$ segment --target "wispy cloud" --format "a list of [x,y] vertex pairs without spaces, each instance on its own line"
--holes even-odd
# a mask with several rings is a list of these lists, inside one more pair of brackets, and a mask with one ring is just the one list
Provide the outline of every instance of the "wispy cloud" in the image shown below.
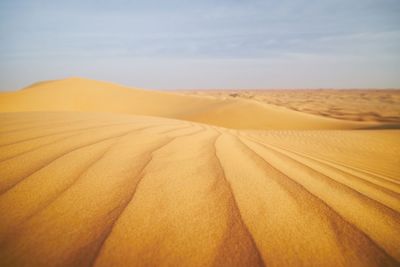
[[[135,62],[165,62],[165,60],[187,62],[207,61],[211,65],[215,62],[248,62],[242,66],[250,67],[250,62],[272,62],[277,65],[287,64],[300,68],[313,62],[313,69],[318,70],[324,59],[333,58],[338,62],[346,62],[357,69],[367,58],[370,65],[378,64],[386,70],[399,69],[400,35],[400,2],[396,0],[290,0],[276,1],[257,0],[181,1],[177,0],[165,1],[158,0],[138,1],[119,0],[115,1],[74,0],[68,1],[51,1],[5,0],[0,2],[0,73],[3,87],[18,84],[9,73],[19,71],[16,67],[25,64],[36,64],[43,77],[47,73],[54,73],[45,67],[72,61],[81,66],[100,58],[110,62],[121,62],[121,67],[114,66],[109,72],[121,72],[120,81],[130,80],[122,62],[129,61],[136,70]],[[167,87],[196,87],[195,83],[182,79],[181,74],[170,77]],[[256,76],[258,87],[269,87],[269,80]],[[210,87],[233,84],[222,77],[218,82],[210,83]],[[391,77],[390,83],[382,83],[383,88],[389,85],[400,85],[400,80]],[[78,70],[75,68],[59,70],[59,77]],[[312,81],[296,81],[297,85],[312,84]],[[154,68],[153,77],[163,76]],[[343,85],[350,81],[337,76]],[[317,85],[330,87],[329,81]],[[370,75],[364,67],[365,72],[366,80]],[[332,69],[332,78],[337,73]],[[250,71],[239,67],[243,72]],[[149,82],[148,87],[152,87],[153,83]],[[298,55],[307,56],[308,60]],[[226,69],[233,67],[227,64]]]

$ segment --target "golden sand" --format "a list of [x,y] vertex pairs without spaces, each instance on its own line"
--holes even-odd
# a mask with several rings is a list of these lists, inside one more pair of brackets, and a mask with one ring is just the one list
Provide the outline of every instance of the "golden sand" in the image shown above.
[[306,114],[250,100],[229,99],[213,96],[188,96],[179,94],[129,89],[107,83],[78,79],[70,79],[37,84],[21,91],[0,95],[0,259],[0,266],[398,266],[400,261],[400,130],[366,130],[370,128],[385,128],[385,122],[345,121]]

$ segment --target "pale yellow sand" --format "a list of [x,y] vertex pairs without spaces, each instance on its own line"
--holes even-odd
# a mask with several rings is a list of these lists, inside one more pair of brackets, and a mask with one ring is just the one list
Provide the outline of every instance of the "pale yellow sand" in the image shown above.
[[[165,117],[177,117],[178,110],[193,108],[199,115],[202,105],[211,101],[218,122],[224,122],[216,103],[218,98],[194,98],[137,90],[129,100],[126,89],[114,93],[110,101],[95,105],[100,99],[95,88],[88,91],[93,95],[92,102],[82,103],[75,107],[79,112],[68,112],[59,110],[73,110],[71,97],[62,108],[62,99],[57,99],[57,87],[46,89],[47,84],[39,84],[26,96],[21,92],[0,99],[2,110],[24,111],[44,108],[48,112],[0,112],[0,266],[398,266],[400,261],[400,130],[342,130],[359,127],[358,123],[324,119],[295,112],[277,113],[267,119],[254,112],[252,125],[280,126],[286,130],[239,130]],[[65,87],[61,92],[85,101],[77,91]],[[303,119],[309,130],[295,130],[301,125],[293,122]],[[240,121],[225,117],[236,128],[241,128]],[[201,117],[202,121],[212,120],[212,111]],[[134,115],[140,108],[152,116]],[[332,128],[337,130],[320,130],[319,123],[326,124],[321,128]],[[241,110],[241,103],[228,103]],[[151,94],[158,98],[151,103]]]

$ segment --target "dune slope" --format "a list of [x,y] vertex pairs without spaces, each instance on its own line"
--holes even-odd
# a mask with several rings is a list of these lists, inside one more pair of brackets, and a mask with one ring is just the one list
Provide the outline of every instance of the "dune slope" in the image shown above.
[[0,113],[0,266],[398,266],[400,259],[400,205],[399,154],[398,131],[240,131],[186,121],[156,117],[119,114],[59,112]]
[[195,96],[137,89],[124,87],[110,83],[77,78],[37,83],[20,91],[0,94],[0,112],[43,111],[58,111],[109,112],[166,117],[210,124],[218,126],[240,129],[353,129],[376,127],[380,125],[379,123],[367,122],[345,121],[302,113],[251,100],[226,98],[208,96]]

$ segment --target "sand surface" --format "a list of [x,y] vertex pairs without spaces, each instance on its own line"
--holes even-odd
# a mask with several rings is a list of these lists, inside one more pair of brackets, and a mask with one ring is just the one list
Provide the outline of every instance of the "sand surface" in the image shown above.
[[0,94],[0,112],[43,111],[71,111],[94,112],[107,112],[164,117],[180,119],[238,129],[355,129],[375,127],[383,123],[339,120],[296,111],[270,104],[243,98],[228,98],[216,96],[206,96],[186,95],[179,93],[170,93],[129,88],[109,83],[76,78],[38,83],[17,92]]
[[24,90],[0,95],[0,266],[400,266],[400,130],[388,129],[387,122],[341,120],[308,114],[251,100],[223,98],[216,96],[197,96],[129,89],[111,84],[80,79],[70,79],[36,84]]
[[334,89],[299,89],[293,90],[289,89],[281,90],[271,90],[206,90],[200,91],[192,90],[180,91],[180,93],[184,93],[188,95],[205,95],[221,97],[233,99],[249,99],[263,103],[287,108],[288,109],[321,116],[344,120],[363,121],[385,122],[389,124],[400,124],[400,90],[388,89],[344,89],[340,90]]

